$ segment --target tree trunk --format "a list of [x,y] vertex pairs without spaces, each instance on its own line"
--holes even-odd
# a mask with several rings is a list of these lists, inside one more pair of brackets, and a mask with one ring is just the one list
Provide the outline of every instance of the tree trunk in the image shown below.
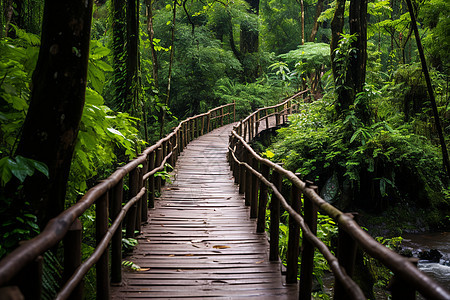
[[[259,48],[259,30],[254,28],[249,24],[245,22],[241,22],[240,43],[240,51],[242,60],[247,54],[257,53]],[[258,74],[258,66],[248,64],[244,66],[244,75],[248,81],[254,81]],[[254,14],[259,15],[259,0],[246,0],[248,4],[249,2],[250,8],[249,12]]]
[[349,10],[349,18],[350,34],[356,34],[357,38],[351,46],[356,49],[356,55],[351,57],[351,63],[348,71],[350,72],[351,78],[354,84],[355,89],[354,93],[356,94],[362,91],[365,83],[367,52],[367,6],[368,0],[351,0]]
[[440,122],[439,116],[432,86],[431,81],[428,70],[427,64],[425,59],[424,52],[419,33],[417,26],[416,20],[411,0],[406,0],[408,7],[411,19],[411,24],[413,28],[415,36],[423,71],[425,78],[429,95],[431,101],[434,118],[437,132],[438,132],[443,158],[443,165],[447,172],[447,175],[450,179],[450,166],[448,153]]
[[331,27],[332,33],[330,47],[331,51],[330,56],[331,56],[332,68],[334,78],[337,78],[338,74],[337,75],[337,70],[335,62],[335,52],[338,47],[342,31],[343,33],[344,22],[345,0],[336,0],[335,12],[333,18],[331,22]]
[[319,25],[318,23],[318,19],[323,9],[324,1],[325,0],[318,0],[316,8],[316,11],[314,19],[313,26],[310,37],[309,38],[309,42],[314,42],[318,29]]
[[[331,23],[332,36],[331,37],[330,49],[331,53],[330,53],[333,76],[336,83],[341,72],[338,68],[335,60],[336,56],[336,52],[339,46],[339,41],[343,32],[344,22],[345,0],[336,0],[335,12]],[[342,95],[336,84],[336,91],[338,95],[338,102],[336,108],[337,112],[340,113],[346,109],[347,109],[350,104],[344,102],[343,99],[347,99],[346,95]]]
[[166,110],[164,109],[168,107],[169,103],[171,87],[171,80],[173,63],[174,55],[174,47],[175,33],[176,15],[176,11],[177,3],[175,0],[173,3],[173,17],[172,21],[171,38],[171,45],[170,56],[169,65],[168,76],[167,93],[165,101],[165,108],[163,109],[161,110],[160,129],[160,138],[164,137],[163,136],[163,131],[164,129]]
[[[348,57],[349,62],[346,70],[338,70],[335,60],[336,50],[338,48],[340,35],[343,29],[345,4],[344,0],[337,0],[335,14],[331,24],[332,30],[331,53],[333,73],[336,83],[340,75],[343,79],[336,88],[338,96],[338,102],[337,109],[338,113],[348,110],[350,106],[354,104],[354,101],[357,94],[362,91],[365,83],[367,52],[367,6],[368,0],[351,0],[349,11],[349,20],[350,34],[356,36],[356,39],[352,42],[351,46],[353,53]],[[368,120],[369,112],[364,102],[359,104],[356,109],[362,122]]]
[[154,22],[153,13],[153,1],[157,1],[155,0],[146,0],[147,10],[147,29],[150,41],[151,52],[152,60],[152,74],[154,82],[154,86],[157,90],[159,89],[158,76],[158,68],[159,68],[157,56],[155,48],[153,43],[154,37],[154,31],[153,20]]
[[114,101],[116,108],[122,108],[127,98],[126,81],[124,74],[126,67],[126,56],[127,56],[125,47],[126,33],[126,29],[125,0],[111,0],[112,28],[112,46],[114,77]]
[[138,72],[139,62],[138,64],[139,56],[139,26],[138,28],[139,20],[138,18],[139,4],[137,0],[129,0],[127,3],[126,15],[127,21],[127,60],[126,67],[127,65],[126,74],[126,95],[127,99],[124,108],[124,110],[131,112],[133,116],[138,117],[139,112],[138,107],[137,95],[138,89]]
[[301,45],[304,45],[305,39],[305,20],[304,5],[304,1],[302,0],[300,0],[301,12]]
[[66,188],[72,156],[76,141],[84,105],[93,1],[59,0],[45,0],[41,44],[38,60],[32,79],[31,101],[17,150],[16,154],[43,162],[49,167],[49,179],[39,173],[25,180],[24,185],[25,200],[31,202],[36,211],[41,228],[52,218],[64,210]]

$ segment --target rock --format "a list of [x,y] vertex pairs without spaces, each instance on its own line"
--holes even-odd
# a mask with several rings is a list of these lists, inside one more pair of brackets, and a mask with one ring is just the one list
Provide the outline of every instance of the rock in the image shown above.
[[421,251],[419,254],[419,259],[424,260],[426,260],[430,262],[439,263],[440,259],[443,255],[437,250],[436,249],[432,249],[428,251]]

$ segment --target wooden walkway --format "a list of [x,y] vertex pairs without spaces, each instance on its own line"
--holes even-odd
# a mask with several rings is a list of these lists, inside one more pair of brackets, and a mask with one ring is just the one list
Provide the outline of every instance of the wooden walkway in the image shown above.
[[254,297],[261,299],[296,299],[297,291],[296,286],[284,286],[279,263],[268,262],[268,242],[265,234],[256,234],[256,223],[249,219],[249,209],[245,207],[243,195],[238,194],[238,187],[234,182],[226,158],[228,140],[231,124],[215,130],[191,142],[179,158],[173,183],[165,185],[161,197],[155,202],[155,209],[149,210],[149,221],[138,238],[139,244],[130,257],[124,258],[144,268],[151,268],[145,271],[125,272],[122,286],[112,288],[112,299],[158,298],[163,299],[185,298],[199,298],[203,299],[216,298],[236,299]]

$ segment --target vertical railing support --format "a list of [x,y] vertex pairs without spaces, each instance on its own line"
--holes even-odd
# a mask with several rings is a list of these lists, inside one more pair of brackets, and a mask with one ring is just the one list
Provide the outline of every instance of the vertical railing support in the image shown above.
[[[290,214],[289,219],[289,235],[287,257],[287,264],[286,283],[290,284],[293,283],[297,283],[298,266],[299,246],[300,230],[300,226],[294,219]],[[292,183],[291,191],[290,204],[295,212],[300,213],[301,209],[301,195],[297,186]]]
[[[260,182],[259,203],[258,210],[257,229],[257,233],[263,233],[265,230],[265,217],[268,195],[268,186],[262,182]],[[261,163],[261,173],[264,178],[269,179],[270,168],[266,165],[263,163]]]
[[[148,218],[148,194],[146,191],[140,201],[141,203],[141,222],[147,222]],[[148,155],[143,163],[143,167],[140,173],[140,184],[141,188],[144,187],[148,190],[148,181],[147,179],[144,183],[143,179],[143,175],[145,175],[148,171]]]
[[[96,282],[97,290],[96,299],[100,299],[109,300],[110,296],[109,264],[109,252],[108,247],[103,253],[99,259],[96,264]],[[96,242],[98,246],[106,233],[108,229],[108,192],[106,192],[96,201]]]
[[[39,256],[22,269],[15,277],[12,282],[12,285],[17,285],[20,291],[23,295],[25,299],[34,299],[41,300],[42,284],[43,260],[43,256]],[[2,296],[0,293],[0,298]]]
[[[163,158],[162,153],[163,151],[161,147],[156,150],[155,168],[156,168],[160,167]],[[156,184],[155,189],[157,193],[160,193],[161,189],[161,177],[159,176],[155,176],[155,180]]]
[[[392,298],[394,300],[412,300],[416,299],[416,290],[413,284],[412,283],[405,280],[399,276],[398,275],[394,275],[391,280],[388,286],[388,290],[391,292]],[[418,258],[411,257],[413,258],[408,258],[409,261],[417,267],[418,262]]]
[[[153,175],[148,178],[148,192],[149,196],[148,207],[150,208],[154,208],[155,192],[155,176]],[[153,170],[155,167],[155,151],[153,151],[149,153],[149,168],[148,166],[149,171]]]
[[[252,202],[251,200],[252,192],[252,172],[248,169],[246,167],[245,175],[246,176],[245,183],[246,181],[245,188],[245,204],[246,206],[250,206]],[[251,155],[246,149],[244,153],[245,155],[245,161],[249,167],[250,166],[253,164],[251,163],[252,159]]]
[[[230,159],[232,159],[232,163],[234,164],[234,169],[233,167],[234,173],[233,171],[234,181],[235,184],[239,184],[240,180],[240,167],[239,163],[235,161],[231,156]],[[232,149],[234,149],[236,158],[239,159],[238,150],[239,148],[237,139],[233,136],[233,145]]]
[[[270,261],[279,261],[279,234],[280,212],[280,200],[273,194],[272,194],[270,206],[270,253],[269,257]],[[272,182],[281,194],[282,178],[278,172],[274,171],[272,173]]]
[[[135,234],[136,224],[137,206],[136,202],[129,210],[127,215],[126,236],[128,238],[134,238]],[[135,167],[129,174],[129,187],[128,200],[132,199],[138,192],[139,169]]]
[[[71,276],[74,272],[81,264],[82,257],[81,253],[82,235],[82,225],[79,219],[77,217],[69,229],[63,240],[64,250],[64,264],[63,281],[66,282]],[[83,284],[82,282],[76,286],[72,292],[70,298],[72,300],[81,300],[83,296]]]
[[[311,299],[312,285],[314,262],[314,247],[312,243],[307,239],[303,237],[302,244],[302,250],[301,269],[300,278],[299,295],[299,299],[303,300],[307,299]],[[304,198],[304,219],[306,224],[314,235],[316,235],[317,229],[317,208],[310,199]],[[307,187],[314,189],[317,193],[317,186],[313,186],[312,182],[306,181]]]
[[[240,181],[239,186],[239,192],[240,194],[244,194],[245,193],[246,181],[246,167],[242,164],[240,164],[239,168],[239,172],[240,176],[239,177]],[[238,152],[239,156],[238,157],[241,162],[246,162],[246,151],[245,147],[241,144],[238,144]]]
[[[338,241],[337,256],[339,263],[345,270],[348,276],[351,277],[353,276],[354,267],[355,263],[357,248],[357,243],[353,239],[343,228],[339,226],[338,231]],[[339,280],[335,280],[334,291],[334,295],[333,299],[337,300],[340,299],[347,299],[348,297],[344,287]],[[354,218],[353,214],[347,214],[349,217]]]
[[[258,196],[259,184],[259,180],[256,175],[252,172],[251,181],[251,201],[250,214],[250,218],[257,218],[258,208]],[[250,162],[253,169],[259,172],[259,163],[257,159],[253,157],[252,157]]]
[[[111,246],[111,284],[120,284],[122,280],[122,268],[121,264],[122,260],[122,225],[121,223],[112,237]],[[111,194],[111,219],[114,220],[116,219],[122,208],[123,194],[123,179],[119,179],[121,180],[113,187]]]
[[225,108],[221,107],[221,118],[220,123],[221,121],[221,126],[225,125],[224,124],[224,109]]

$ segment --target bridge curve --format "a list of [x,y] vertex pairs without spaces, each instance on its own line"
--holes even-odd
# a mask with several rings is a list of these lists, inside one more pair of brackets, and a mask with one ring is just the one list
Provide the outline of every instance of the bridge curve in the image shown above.
[[112,299],[137,298],[201,298],[225,297],[229,298],[254,297],[265,297],[285,299],[296,298],[297,292],[296,285],[284,285],[279,262],[269,262],[267,238],[265,234],[256,234],[256,222],[249,218],[249,209],[233,180],[226,157],[229,134],[232,124],[219,128],[191,142],[179,157],[172,184],[166,184],[159,198],[155,203],[155,208],[149,211],[148,224],[142,227],[142,234],[137,238],[139,243],[127,259],[140,267],[144,271],[132,271],[123,273],[123,282],[121,286],[112,288]]

